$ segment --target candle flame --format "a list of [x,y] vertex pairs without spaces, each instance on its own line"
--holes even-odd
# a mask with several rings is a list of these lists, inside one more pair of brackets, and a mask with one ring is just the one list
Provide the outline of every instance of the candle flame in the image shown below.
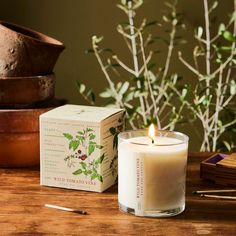
[[155,135],[155,128],[154,124],[151,124],[149,127],[149,129],[148,134],[151,139],[152,139],[152,143],[154,143]]

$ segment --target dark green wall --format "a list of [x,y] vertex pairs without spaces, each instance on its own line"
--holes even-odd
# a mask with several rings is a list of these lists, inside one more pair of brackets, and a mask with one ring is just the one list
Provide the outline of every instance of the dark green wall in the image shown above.
[[[22,25],[52,36],[62,41],[66,45],[66,49],[60,57],[56,65],[55,70],[57,78],[57,83],[56,92],[57,96],[68,98],[71,103],[80,104],[86,103],[78,94],[74,81],[77,79],[93,88],[98,92],[102,90],[106,85],[104,77],[94,56],[84,54],[85,50],[91,47],[91,36],[95,34],[105,36],[104,45],[107,47],[113,48],[121,58],[130,63],[129,55],[122,38],[116,31],[117,23],[126,21],[125,15],[115,5],[120,1],[110,0],[1,0],[0,15],[0,19]],[[192,49],[195,42],[193,38],[193,31],[196,26],[203,24],[203,1],[195,0],[179,0],[179,10],[184,14],[187,30],[183,32],[183,36],[188,40],[189,43],[179,48],[187,59],[191,60]],[[138,19],[145,17],[151,20],[156,19],[160,22],[164,7],[164,1],[158,0],[144,0],[144,5],[138,12]],[[221,1],[217,11],[217,15],[219,19],[226,19],[228,13],[232,12],[233,0]],[[194,75],[184,68],[175,55],[174,61],[171,65],[171,70],[175,71],[191,81]],[[162,53],[156,56],[156,61],[161,64],[163,58]],[[165,53],[166,49],[161,43],[158,47]],[[153,33],[157,35],[160,33],[157,27]],[[99,101],[100,105],[103,102]]]

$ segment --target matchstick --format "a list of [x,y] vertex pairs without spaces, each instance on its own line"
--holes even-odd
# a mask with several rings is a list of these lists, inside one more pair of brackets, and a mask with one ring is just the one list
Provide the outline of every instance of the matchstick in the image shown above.
[[236,200],[236,197],[230,196],[216,195],[201,194],[200,196],[202,197],[206,197],[220,199],[232,200]]
[[71,212],[79,214],[86,215],[87,213],[86,211],[78,210],[70,208],[63,207],[55,205],[47,204],[43,205],[46,207],[60,210],[65,211]]
[[211,193],[229,193],[236,192],[236,189],[229,189],[225,190],[209,190],[195,191],[191,192],[194,194],[198,194]]

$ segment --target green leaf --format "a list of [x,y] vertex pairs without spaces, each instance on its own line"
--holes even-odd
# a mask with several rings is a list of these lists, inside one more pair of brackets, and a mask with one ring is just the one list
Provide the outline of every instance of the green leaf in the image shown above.
[[232,33],[228,31],[224,31],[223,33],[223,37],[227,40],[231,42],[236,42],[236,38]]
[[170,20],[167,16],[163,15],[162,18],[165,22],[170,22]]
[[119,133],[115,134],[113,141],[113,149],[117,148],[118,146],[118,134]]
[[101,182],[103,182],[103,177],[101,175],[97,174],[97,179]]
[[127,14],[128,14],[128,9],[125,7],[119,4],[117,4],[118,9],[119,8]]
[[129,84],[130,83],[126,81],[125,83],[124,81],[124,83],[120,89],[119,91],[119,95],[122,97],[124,93],[128,90]]
[[79,91],[81,94],[84,93],[85,89],[86,91],[86,86],[84,84],[80,84],[79,89]]
[[157,24],[157,21],[156,20],[146,23],[145,27],[147,27]]
[[224,32],[222,31],[225,31],[225,24],[221,23],[219,26],[218,30],[218,34],[220,35]]
[[91,180],[93,180],[97,178],[97,173],[93,173],[91,176]]
[[223,51],[229,52],[233,49],[229,46],[223,46],[219,48],[219,49]]
[[104,147],[102,145],[98,145],[97,143],[96,148],[101,149]]
[[96,167],[97,169],[97,164],[96,166],[95,164],[96,168],[94,166],[93,168],[93,172],[97,174],[97,170]]
[[115,135],[116,131],[116,128],[115,127],[111,127],[109,130],[112,135]]
[[86,129],[87,132],[90,132],[95,131],[93,129],[89,128]]
[[71,140],[69,144],[69,149],[72,149],[74,151],[77,149],[80,144],[80,141],[78,140]]
[[73,175],[80,175],[83,171],[80,169],[76,170],[74,173],[73,171]]
[[165,1],[164,4],[168,7],[172,9],[175,7],[170,3]]
[[108,48],[103,48],[99,50],[99,53],[104,52],[108,52],[112,53],[113,52],[112,49]]
[[89,140],[91,140],[95,139],[96,136],[94,134],[90,134],[89,136]]
[[92,173],[92,171],[91,170],[87,170],[88,175],[91,175]]
[[236,93],[236,84],[235,80],[231,80],[230,83],[230,93],[231,95],[235,95]]
[[181,101],[185,101],[184,100],[186,97],[188,91],[187,88],[184,88],[182,91],[181,98],[180,96]]
[[95,145],[90,143],[88,149],[89,153],[88,154],[89,156],[93,153],[95,149]]
[[203,33],[203,29],[200,25],[197,29],[197,36],[196,34],[197,38],[201,38]]
[[227,141],[223,141],[224,144],[227,149],[228,152],[232,151],[231,150],[231,146]]
[[94,44],[98,44],[103,40],[103,36],[99,37],[98,38],[95,34],[93,37],[92,35],[92,40]]
[[80,162],[80,164],[84,170],[85,169],[87,168],[87,164],[84,162]]
[[95,164],[94,162],[95,166],[97,164],[101,164],[103,161],[105,157],[105,154],[103,154],[103,155],[96,159]]
[[89,49],[85,50],[86,55],[87,54],[92,53],[94,53],[94,50],[92,49]]
[[94,141],[89,141],[89,144],[94,145],[96,145],[96,142]]
[[209,10],[208,14],[210,14],[218,5],[218,1],[214,1],[212,5]]
[[99,96],[103,98],[107,98],[111,97],[111,95],[109,91],[107,90],[105,91],[100,93]]
[[64,137],[68,139],[68,140],[72,140],[73,138],[73,136],[71,134],[67,133],[63,133]]

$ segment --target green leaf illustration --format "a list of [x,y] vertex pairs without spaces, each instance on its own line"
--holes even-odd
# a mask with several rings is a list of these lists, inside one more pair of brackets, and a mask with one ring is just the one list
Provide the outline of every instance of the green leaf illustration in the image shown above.
[[95,131],[93,129],[89,128],[86,129],[87,132],[90,132]]
[[117,148],[118,146],[118,133],[114,135],[113,142],[113,149]]
[[116,132],[116,128],[112,127],[109,129],[109,130],[112,135],[114,135]]
[[93,167],[92,171],[97,174],[97,168],[96,170],[97,166],[96,168],[94,167]]
[[89,143],[88,151],[89,151],[88,155],[90,156],[94,151],[95,149],[95,145],[93,144]]
[[77,149],[80,144],[80,141],[78,140],[71,140],[69,144],[69,149],[72,149],[74,151]]
[[[75,139],[70,133],[65,133],[63,134],[66,139],[69,140],[69,149],[75,151],[79,148],[80,145],[86,146],[87,148],[86,152],[89,157],[95,150],[96,149],[102,149],[103,147],[104,146],[98,144],[94,141],[96,137],[97,136],[93,133],[96,132],[90,128],[88,128],[82,131],[78,131],[76,137],[75,135]],[[105,157],[105,153],[103,155],[92,161],[91,163],[87,164],[87,162],[83,161],[79,161],[80,168],[73,172],[73,175],[78,175],[82,174],[86,176],[88,176],[93,180],[97,179],[98,181],[103,182],[103,178],[98,172],[99,165],[102,163]],[[77,158],[77,156],[76,156],[71,155],[63,159],[66,161],[73,158]],[[115,138],[118,135],[116,131],[116,128],[111,129],[114,133]]]
[[96,174],[98,173],[93,173],[91,176],[91,180],[92,180],[96,179],[98,175]]
[[97,179],[101,182],[103,182],[103,177],[102,176],[98,174],[97,177]]
[[103,162],[105,155],[104,153],[103,155],[96,159],[95,164],[94,162],[95,166],[97,164],[101,164]]
[[73,171],[73,175],[80,175],[83,171],[80,169],[76,170],[74,173]]
[[85,169],[87,168],[87,164],[84,162],[80,162],[80,164],[84,170]]
[[89,136],[89,140],[91,140],[95,139],[96,136],[94,134],[90,134]]
[[68,139],[68,140],[72,140],[73,138],[73,136],[71,134],[67,133],[63,133],[64,137]]
[[101,149],[104,147],[101,145],[96,145],[96,148]]

